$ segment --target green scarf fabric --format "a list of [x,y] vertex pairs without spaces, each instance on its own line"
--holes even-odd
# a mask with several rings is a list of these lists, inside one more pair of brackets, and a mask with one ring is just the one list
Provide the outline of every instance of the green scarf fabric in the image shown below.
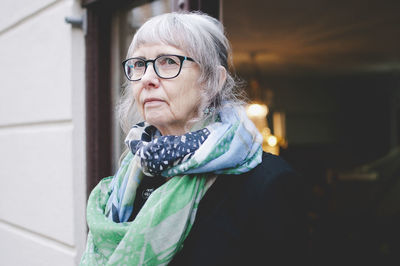
[[[194,213],[207,187],[211,185],[214,179],[208,179],[204,177],[196,178],[187,175],[180,178],[173,178],[152,193],[134,221],[122,223],[115,223],[106,218],[102,213],[108,200],[107,193],[112,177],[103,180],[93,191],[89,199],[88,210],[88,223],[90,227],[87,243],[87,251],[82,258],[81,265],[166,265],[180,248],[189,232],[194,221]],[[172,234],[168,228],[180,228]],[[187,217],[190,219],[181,219]]]

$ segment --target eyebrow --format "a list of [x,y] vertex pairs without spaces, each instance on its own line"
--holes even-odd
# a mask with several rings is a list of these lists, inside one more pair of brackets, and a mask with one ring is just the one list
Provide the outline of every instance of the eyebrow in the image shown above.
[[142,56],[133,56],[128,58],[137,58],[141,59],[146,60],[146,58]]
[[[154,59],[159,57],[162,56],[169,55],[173,55],[170,53],[161,53],[157,55],[156,54],[156,58],[155,56]],[[131,58],[139,58],[144,60],[148,60],[146,57],[142,56],[135,56]]]
[[171,53],[160,53],[162,54],[158,54],[156,57],[164,56],[167,55],[171,55]]

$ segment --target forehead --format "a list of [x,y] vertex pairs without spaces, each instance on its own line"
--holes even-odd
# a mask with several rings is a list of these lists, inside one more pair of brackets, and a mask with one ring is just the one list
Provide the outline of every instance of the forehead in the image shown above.
[[173,54],[187,56],[186,52],[184,50],[171,45],[160,43],[153,43],[149,44],[144,44],[140,45],[137,49],[134,50],[131,56],[134,57],[139,57],[152,58],[165,54]]

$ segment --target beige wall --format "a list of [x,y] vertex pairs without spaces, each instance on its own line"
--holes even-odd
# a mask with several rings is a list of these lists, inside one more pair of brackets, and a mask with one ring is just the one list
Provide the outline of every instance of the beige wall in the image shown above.
[[63,21],[66,16],[81,16],[83,12],[78,1],[71,0],[57,1],[44,0],[36,1],[21,0],[17,1],[3,0],[0,4],[0,177],[0,256],[2,265],[77,265],[84,246],[86,232],[85,217],[85,152],[84,95],[85,89],[84,78],[84,33],[79,29],[74,29]]

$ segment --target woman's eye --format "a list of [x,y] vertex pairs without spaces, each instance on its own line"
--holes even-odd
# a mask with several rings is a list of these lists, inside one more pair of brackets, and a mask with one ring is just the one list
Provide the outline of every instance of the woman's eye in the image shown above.
[[176,60],[175,62],[172,58],[167,58],[166,60],[168,64],[176,64]]
[[137,61],[134,63],[134,67],[137,68],[144,67],[145,66],[145,62],[141,61]]
[[177,63],[176,59],[175,59],[171,57],[164,57],[159,59],[162,59],[158,61],[161,63],[159,64],[164,65],[176,65]]

